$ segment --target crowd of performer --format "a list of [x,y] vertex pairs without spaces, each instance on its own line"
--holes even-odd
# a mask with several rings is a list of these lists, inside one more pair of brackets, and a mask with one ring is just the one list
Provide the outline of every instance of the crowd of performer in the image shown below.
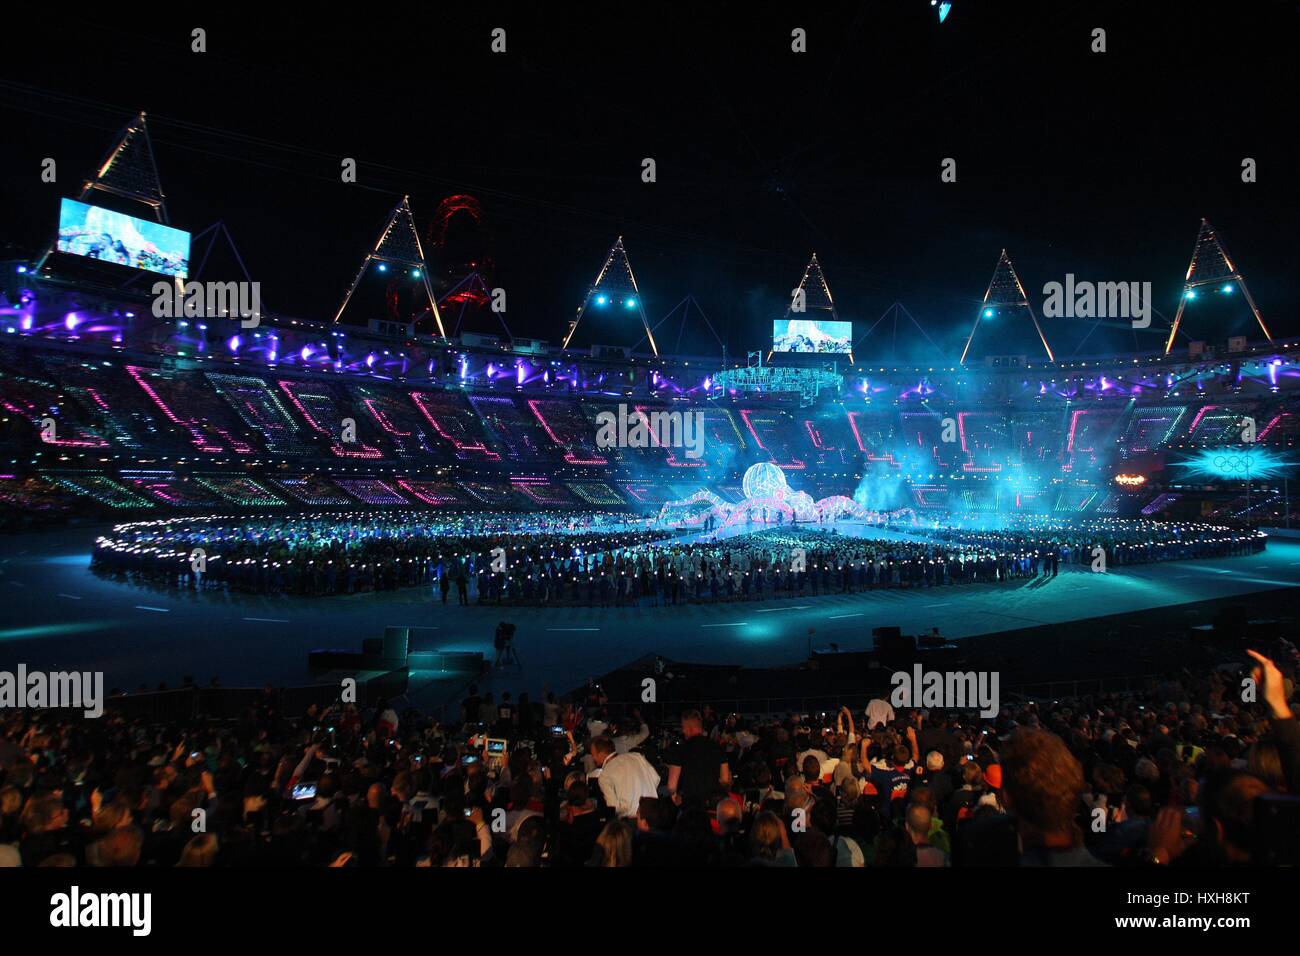
[[99,572],[162,586],[310,596],[358,593],[435,585],[464,592],[477,568],[503,567],[512,552],[534,557],[613,552],[664,537],[663,530],[650,530],[644,521],[623,513],[542,512],[523,516],[516,513],[469,513],[432,518],[426,513],[369,512],[241,519],[162,520],[121,525],[95,542],[91,565]]
[[1059,551],[1066,563],[1090,563],[1103,554],[1108,565],[1140,564],[1158,561],[1232,556],[1256,552],[1264,547],[1265,536],[1261,532],[1200,523],[1177,523],[1148,519],[1096,518],[1081,522],[1033,516],[1000,517],[996,530],[959,523],[927,530],[927,536],[960,546],[992,551],[1018,550]]
[[1136,519],[1096,519],[1071,522],[1021,519],[995,530],[964,526],[959,519],[940,527],[851,535],[813,526],[785,525],[724,537],[685,534],[621,514],[467,514],[431,521],[427,515],[382,514],[144,522],[121,526],[97,541],[93,561],[97,570],[163,586],[316,596],[427,587],[441,603],[647,606],[851,593],[873,589],[922,588],[977,583],[1002,583],[1058,574],[1063,565],[1101,571],[1154,561],[1235,556],[1264,548],[1263,534],[1203,524],[1184,525]]

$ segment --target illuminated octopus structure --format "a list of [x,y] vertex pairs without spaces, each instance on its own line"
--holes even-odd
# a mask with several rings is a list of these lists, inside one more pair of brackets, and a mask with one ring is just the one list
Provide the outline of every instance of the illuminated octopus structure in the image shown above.
[[773,463],[765,462],[749,466],[742,479],[743,501],[733,505],[705,488],[687,497],[664,504],[659,515],[660,523],[687,527],[701,525],[711,516],[716,517],[719,529],[752,522],[765,523],[770,521],[826,523],[848,519],[879,523],[911,515],[910,508],[900,512],[879,512],[866,508],[851,497],[836,495],[815,500],[805,492],[791,490],[783,471]]

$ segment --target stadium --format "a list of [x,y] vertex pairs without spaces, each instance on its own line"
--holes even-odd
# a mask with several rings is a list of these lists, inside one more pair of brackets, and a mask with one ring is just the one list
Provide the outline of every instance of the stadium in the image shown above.
[[[1289,487],[1300,429],[1300,336],[1288,336],[1290,304],[1252,293],[1252,262],[1189,200],[1185,272],[1157,278],[1179,294],[1166,302],[1145,283],[1021,274],[1017,248],[985,248],[988,271],[942,328],[920,319],[900,299],[872,315],[836,296],[836,256],[809,244],[802,269],[770,274],[756,325],[721,335],[688,286],[639,282],[636,230],[590,230],[557,285],[583,288],[566,313],[512,333],[515,291],[491,246],[492,199],[450,189],[426,206],[404,194],[367,195],[372,230],[329,236],[356,268],[313,281],[339,290],[333,309],[304,308],[282,290],[269,297],[227,225],[189,223],[162,183],[186,180],[141,110],[79,162],[90,174],[44,199],[44,245],[8,245],[0,269],[0,559],[7,602],[0,643],[13,674],[97,674],[104,720],[76,719],[83,702],[41,698],[24,675],[1,685],[7,742],[35,754],[56,738],[83,741],[21,769],[0,749],[4,834],[22,865],[137,866],[1026,865],[1292,864],[1295,723],[1285,699],[1297,666],[1292,600],[1300,578],[1300,533]],[[1030,824],[1034,766],[1047,760],[1079,778],[1063,818]],[[1184,807],[1230,826],[1186,834]],[[94,802],[71,796],[73,779],[97,779]],[[217,825],[211,833],[182,826],[201,807]],[[126,784],[125,749],[149,767]]]

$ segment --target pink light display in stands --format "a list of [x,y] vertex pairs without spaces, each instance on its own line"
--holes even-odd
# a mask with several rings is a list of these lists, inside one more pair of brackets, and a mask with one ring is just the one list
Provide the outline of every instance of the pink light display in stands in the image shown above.
[[418,391],[414,391],[409,394],[416,406],[428,421],[438,435],[451,444],[457,452],[464,452],[481,454],[489,460],[497,461],[501,458],[500,454],[487,448],[483,441],[473,444],[463,443],[445,430],[428,406],[427,402],[428,396]]
[[[144,391],[169,420],[188,431],[195,446],[201,451],[211,453],[221,453],[226,450],[223,446],[213,443],[204,433],[198,422],[192,419],[183,419],[177,415],[162,398],[155,389],[144,377],[146,370],[132,366],[126,366],[126,371]],[[253,452],[252,447],[231,435],[223,429],[213,426],[215,430],[225,438],[234,452],[238,454],[249,454]],[[92,390],[87,390],[98,399],[98,395]]]
[[963,471],[975,473],[994,473],[1002,471],[1001,465],[996,463],[990,467],[986,466],[979,466],[975,464],[975,456],[968,444],[967,433],[965,424],[967,417],[992,417],[987,413],[958,412],[957,419],[961,450],[968,455],[969,460],[961,465]]
[[378,479],[352,479],[336,478],[334,483],[349,494],[366,504],[377,505],[405,505],[411,503],[386,482]]
[[572,504],[574,499],[562,486],[552,483],[549,479],[537,477],[511,477],[510,481],[515,490],[523,494],[537,503],[546,506],[566,505]]
[[358,448],[350,448],[329,430],[319,423],[316,419],[306,408],[294,390],[295,383],[281,379],[278,384],[307,423],[313,430],[330,438],[330,449],[337,457],[373,459],[384,457],[380,450],[364,443],[358,443]]
[[565,448],[564,460],[570,464],[592,466],[607,465],[609,461],[598,456],[584,459],[576,455],[565,442],[560,439],[545,418],[539,407],[540,400],[533,399],[528,401],[529,407],[548,436],[556,445]]
[[423,503],[435,506],[464,504],[464,498],[448,483],[409,479],[399,479],[397,483],[398,487]]
[[[686,468],[707,467],[707,463],[703,458],[695,459],[678,459],[675,448],[662,446],[654,428],[647,428],[652,447],[664,447],[668,456],[666,462],[670,467],[679,468]],[[636,406],[635,411],[648,418],[652,412],[647,406]]]

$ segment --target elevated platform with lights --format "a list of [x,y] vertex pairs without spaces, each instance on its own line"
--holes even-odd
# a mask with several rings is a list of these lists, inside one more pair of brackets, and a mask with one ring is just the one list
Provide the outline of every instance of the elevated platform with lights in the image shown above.
[[710,391],[723,395],[753,397],[789,395],[798,395],[801,406],[809,406],[820,400],[837,398],[843,389],[844,375],[827,368],[752,365],[721,370],[713,375],[710,382]]

